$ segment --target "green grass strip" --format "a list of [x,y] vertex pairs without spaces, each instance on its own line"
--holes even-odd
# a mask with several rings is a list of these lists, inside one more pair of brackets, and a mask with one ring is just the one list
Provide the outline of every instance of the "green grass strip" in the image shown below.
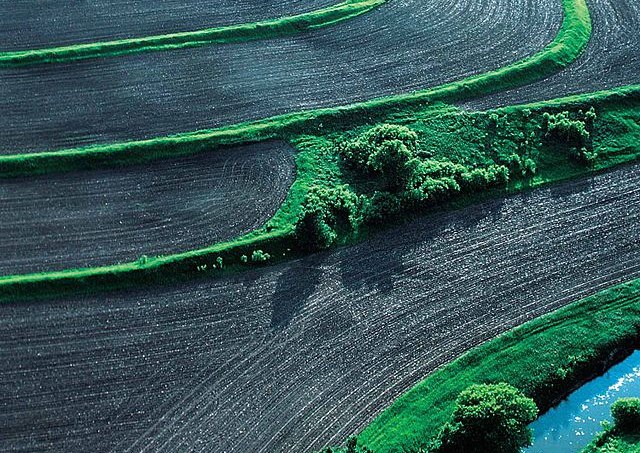
[[601,292],[552,313],[527,323],[472,350],[450,364],[433,373],[402,396],[372,422],[359,436],[360,443],[379,453],[400,453],[422,445],[436,434],[451,415],[457,395],[471,384],[506,382],[520,389],[535,400],[542,410],[547,409],[578,385],[601,372],[640,344],[640,279]]
[[[272,255],[274,261],[290,258],[301,253],[294,248],[293,228],[308,188],[320,181],[335,181],[337,169],[320,142],[326,141],[323,137],[300,136],[293,141],[300,152],[296,156],[297,176],[282,206],[265,226],[236,240],[162,257],[155,257],[121,264],[83,269],[15,275],[0,277],[0,300],[12,300],[60,294],[72,289],[92,291],[119,285],[126,286],[137,285],[149,282],[188,278],[198,275],[198,268],[206,264],[210,272],[220,256],[223,260],[226,268],[231,270],[253,264],[241,262],[242,255],[250,256],[254,250],[262,249]],[[633,112],[640,103],[640,86],[633,88],[616,89],[589,95],[573,96],[544,103],[531,104],[500,109],[515,112],[526,110],[540,110],[572,108],[622,109],[620,117],[614,115],[613,121],[636,121],[625,119],[624,109]],[[567,164],[560,162],[551,166],[559,170],[538,177],[540,184],[561,180],[625,163],[637,158],[636,128],[630,126],[625,134],[629,136],[614,144],[616,148],[604,150],[597,164],[591,169],[582,166],[569,172],[565,171]],[[228,137],[221,132],[213,140],[224,141],[236,136],[234,128]],[[567,156],[561,156],[564,162]]]
[[86,59],[112,57],[135,53],[179,49],[216,44],[233,43],[287,36],[306,32],[311,30],[336,24],[365,13],[387,1],[388,0],[348,0],[336,5],[293,16],[244,24],[219,27],[200,30],[144,37],[29,50],[0,52],[0,68],[5,68],[36,64],[65,63]]
[[[332,127],[346,128],[364,122],[372,122],[412,108],[421,108],[426,104],[438,101],[449,102],[477,97],[533,82],[557,72],[575,60],[586,45],[591,33],[591,21],[585,0],[563,0],[564,17],[562,26],[554,41],[543,50],[531,57],[497,70],[433,88],[402,95],[387,97],[344,106],[311,110],[281,115],[258,121],[244,123],[212,130],[205,130],[152,139],[36,153],[28,153],[0,156],[0,177],[36,174],[112,165],[123,165],[161,157],[191,154],[209,149],[215,146],[262,140],[294,133],[322,133]],[[365,1],[352,4],[358,6]],[[366,3],[372,5],[378,2]]]

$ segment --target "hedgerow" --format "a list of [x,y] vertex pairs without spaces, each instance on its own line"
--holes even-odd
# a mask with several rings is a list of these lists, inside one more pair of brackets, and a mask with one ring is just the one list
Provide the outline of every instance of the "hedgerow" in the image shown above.
[[143,37],[30,50],[0,52],[0,68],[39,64],[67,63],[85,59],[113,57],[142,52],[174,50],[216,44],[223,44],[288,36],[339,23],[365,13],[387,1],[388,0],[347,0],[335,5],[310,12],[288,17],[251,23],[160,35]]

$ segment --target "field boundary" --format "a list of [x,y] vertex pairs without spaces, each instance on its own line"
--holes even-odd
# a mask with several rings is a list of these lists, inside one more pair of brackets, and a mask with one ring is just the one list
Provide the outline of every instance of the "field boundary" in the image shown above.
[[254,142],[274,138],[283,138],[292,133],[321,133],[332,127],[349,127],[359,123],[390,116],[404,110],[421,108],[430,103],[466,100],[501,91],[545,78],[572,63],[580,54],[588,42],[591,34],[591,20],[585,0],[563,0],[564,16],[562,26],[555,38],[547,47],[532,56],[499,69],[435,87],[407,94],[385,97],[343,106],[310,110],[275,116],[261,120],[241,123],[214,129],[190,132],[151,139],[42,152],[14,154],[0,156],[0,177],[18,176],[137,163],[157,158],[192,154],[205,151],[216,146]]
[[114,57],[143,52],[173,50],[217,44],[226,44],[289,36],[337,24],[365,13],[383,4],[389,0],[347,0],[335,5],[309,12],[280,18],[235,25],[224,26],[191,31],[124,39],[27,50],[0,52],[0,68],[12,68],[29,65],[42,64],[69,63],[86,59]]
[[[114,286],[127,286],[149,282],[161,282],[197,276],[203,265],[208,266],[208,272],[215,269],[219,257],[224,262],[222,269],[217,268],[216,272],[226,272],[258,265],[262,263],[248,263],[246,257],[250,257],[255,250],[263,250],[271,255],[270,262],[276,262],[303,255],[302,251],[295,249],[295,232],[294,221],[306,192],[312,183],[307,172],[299,172],[282,206],[264,226],[237,239],[198,249],[157,257],[142,257],[135,261],[105,266],[37,273],[0,276],[0,300],[18,300],[45,295],[53,295],[76,289],[85,290],[108,288]],[[640,85],[631,87],[557,99],[551,101],[507,107],[487,112],[522,110],[541,110],[613,105],[619,106],[627,104],[636,105],[640,98]],[[613,162],[586,172],[598,171],[623,162]],[[296,165],[305,165],[296,159]]]
[[401,396],[376,418],[359,436],[360,443],[381,453],[397,453],[428,444],[451,415],[456,397],[471,384],[506,382],[518,388],[534,399],[542,411],[549,409],[573,389],[604,371],[623,358],[640,345],[640,279],[614,286],[523,324],[470,350],[455,360],[432,373]]

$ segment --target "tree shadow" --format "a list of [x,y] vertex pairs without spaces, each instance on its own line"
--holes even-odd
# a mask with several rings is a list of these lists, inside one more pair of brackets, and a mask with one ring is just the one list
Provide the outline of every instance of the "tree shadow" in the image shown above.
[[481,222],[485,220],[493,221],[499,218],[505,199],[500,198],[456,209],[437,209],[433,212],[387,229],[372,236],[365,242],[353,247],[341,250],[338,262],[341,278],[345,287],[352,291],[362,290],[369,291],[375,289],[381,296],[394,290],[394,284],[406,270],[407,257],[421,248],[428,247],[430,243],[443,236],[447,231],[472,229]]
[[322,279],[324,272],[322,265],[326,260],[329,254],[327,253],[317,253],[303,259],[288,264],[287,269],[279,276],[275,292],[271,297],[272,301],[272,314],[270,328],[279,329],[286,327],[290,322],[293,317],[304,305],[307,300],[312,296]]

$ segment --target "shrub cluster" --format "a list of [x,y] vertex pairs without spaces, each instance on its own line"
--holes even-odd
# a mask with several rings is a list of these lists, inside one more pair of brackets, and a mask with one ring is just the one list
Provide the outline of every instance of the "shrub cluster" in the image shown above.
[[[336,149],[344,164],[366,179],[377,178],[381,183],[382,190],[377,190],[372,193],[356,193],[350,185],[343,185],[335,188],[311,187],[302,205],[302,213],[296,224],[296,236],[300,244],[308,250],[324,249],[333,245],[341,234],[357,231],[361,223],[384,223],[397,216],[403,209],[416,208],[446,200],[460,193],[496,186],[503,186],[508,182],[510,171],[507,166],[494,164],[478,167],[465,166],[443,158],[437,159],[425,156],[430,154],[420,152],[418,137],[415,131],[400,125],[381,124],[369,129],[353,139],[337,144]],[[526,166],[531,167],[533,163],[517,161],[519,172]]]
[[318,187],[312,187],[306,196],[302,206],[302,213],[296,225],[296,236],[300,244],[309,250],[319,250],[327,248],[334,244],[340,232],[357,230],[360,220],[358,216],[360,202],[359,198],[348,185],[342,185],[334,188]]
[[615,429],[623,433],[640,433],[640,398],[621,398],[612,405],[611,411],[614,422]]
[[[369,204],[370,215],[377,219],[383,217],[386,212],[391,213],[396,211],[403,200],[423,202],[446,199],[461,191],[505,184],[509,176],[509,169],[502,165],[491,165],[484,168],[472,168],[443,159],[436,159],[420,157],[417,134],[405,126],[382,124],[372,128],[354,140],[338,146],[341,156],[347,164],[361,172],[385,177],[387,192],[382,194],[376,193]],[[383,212],[375,212],[377,207]],[[398,195],[401,199],[394,199]]]
[[338,145],[338,150],[346,163],[361,172],[383,175],[392,190],[396,190],[402,187],[403,183],[410,173],[409,164],[416,157],[418,138],[415,132],[404,126],[385,124],[381,124],[370,129],[354,140]]
[[456,452],[475,453],[519,453],[522,447],[530,446],[532,438],[528,425],[537,418],[538,410],[534,401],[524,395],[517,389],[505,383],[493,384],[472,385],[458,396],[451,421],[444,426],[434,447],[435,451],[439,453],[452,453]]
[[545,137],[548,141],[564,145],[569,146],[570,157],[584,164],[590,164],[597,158],[597,154],[593,149],[591,137],[591,132],[593,129],[593,123],[596,118],[595,110],[591,107],[586,113],[579,111],[576,118],[572,118],[568,111],[564,111],[556,114],[552,114],[545,112],[543,116],[543,125],[545,129]]

